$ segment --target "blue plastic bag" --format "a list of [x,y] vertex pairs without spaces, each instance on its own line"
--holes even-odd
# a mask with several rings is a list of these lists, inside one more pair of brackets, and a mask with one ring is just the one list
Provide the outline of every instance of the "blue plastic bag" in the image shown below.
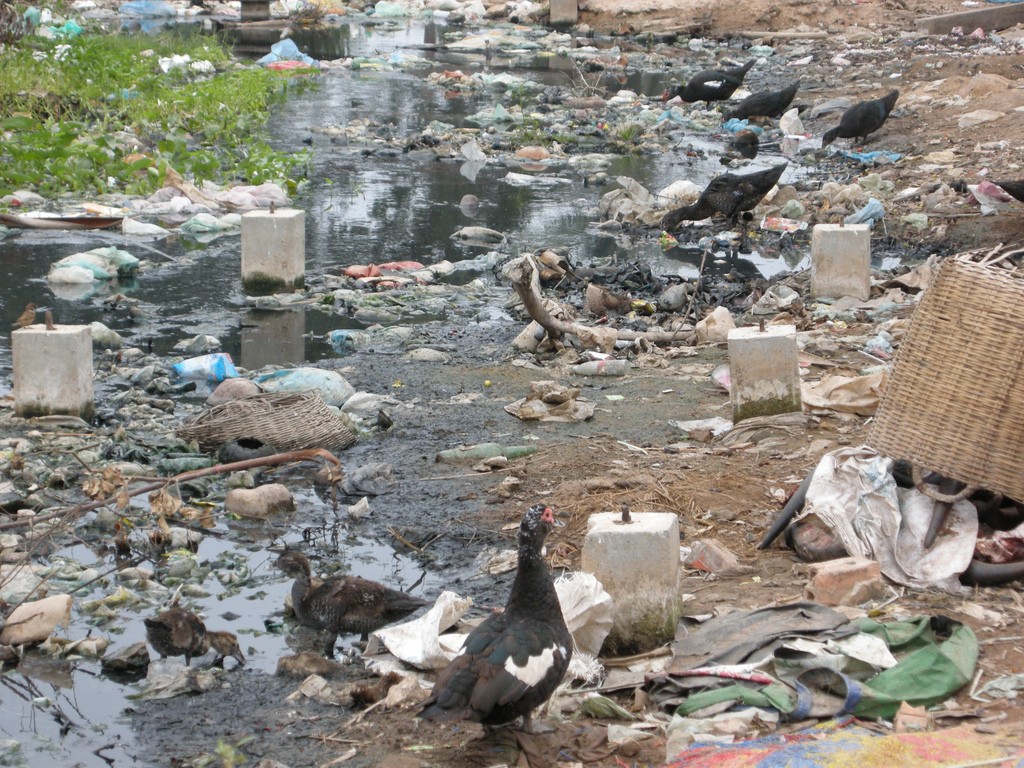
[[229,378],[235,378],[239,375],[229,354],[225,353],[214,353],[186,359],[172,366],[172,370],[179,378],[205,380],[211,383],[217,383]]

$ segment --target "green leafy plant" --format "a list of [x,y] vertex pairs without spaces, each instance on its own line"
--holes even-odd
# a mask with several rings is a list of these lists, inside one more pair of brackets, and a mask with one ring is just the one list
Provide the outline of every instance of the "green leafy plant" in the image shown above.
[[293,87],[306,87],[307,80],[257,67],[237,65],[220,42],[192,33],[172,32],[142,37],[88,34],[60,43],[30,36],[0,54],[0,115],[10,116],[0,122],[0,195],[27,188],[47,196],[120,192],[147,195],[160,186],[169,167],[196,183],[241,181],[255,184],[273,180],[294,189],[304,176],[309,157],[308,152],[283,152],[272,149],[263,138],[263,129],[271,107]]

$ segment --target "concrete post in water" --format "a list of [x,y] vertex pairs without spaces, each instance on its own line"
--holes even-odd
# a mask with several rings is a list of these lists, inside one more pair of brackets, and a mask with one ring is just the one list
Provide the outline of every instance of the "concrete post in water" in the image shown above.
[[870,226],[866,224],[838,224],[824,223],[815,225],[812,234],[811,297],[839,298],[845,296],[850,296],[863,301],[870,297]]
[[552,26],[570,26],[575,25],[578,21],[578,4],[577,0],[550,0],[549,9],[549,24]]
[[50,331],[42,324],[35,324],[13,331],[11,335],[15,413],[22,417],[54,415],[72,415],[87,419],[91,418],[94,408],[92,345],[91,333],[88,326],[57,325]]
[[243,288],[248,294],[263,295],[292,290],[304,287],[305,255],[305,211],[290,209],[272,210],[251,211],[242,216],[241,239],[241,267]]
[[734,423],[755,416],[766,416],[802,410],[796,330],[794,325],[777,325],[761,330],[757,327],[744,327],[731,330],[728,335],[728,348],[731,378],[731,397]]
[[242,22],[265,21],[271,19],[269,0],[241,0],[241,12],[240,16]]
[[678,587],[680,562],[678,517],[672,513],[648,512],[631,514],[629,522],[624,522],[620,513],[598,513],[590,516],[582,551],[581,569],[594,575],[614,599],[613,626],[603,646],[602,653],[625,654],[649,650],[673,640],[681,609]]

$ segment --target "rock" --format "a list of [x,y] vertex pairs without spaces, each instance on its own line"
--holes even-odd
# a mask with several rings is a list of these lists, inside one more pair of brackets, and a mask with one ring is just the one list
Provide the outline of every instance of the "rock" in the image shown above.
[[961,115],[958,121],[958,128],[963,129],[974,127],[984,123],[995,121],[1005,116],[1005,113],[986,109],[982,109]]
[[123,674],[130,673],[140,673],[149,665],[150,657],[145,642],[140,641],[102,657],[101,666],[105,673]]
[[733,319],[728,310],[721,306],[716,308],[707,316],[696,324],[697,343],[715,343],[728,341],[728,332],[736,327]]
[[450,356],[441,351],[427,348],[421,348],[412,350],[405,355],[405,359],[414,361],[425,362],[435,362],[446,363],[450,362]]
[[880,575],[880,567],[878,562],[858,557],[847,557],[816,564],[810,567],[814,575],[806,590],[808,598],[827,605],[857,605],[885,594],[885,587]]
[[247,379],[239,378],[230,378],[220,383],[205,401],[208,406],[212,407],[238,398],[260,393],[262,391],[258,384]]
[[687,284],[674,284],[665,289],[660,296],[657,303],[660,310],[664,311],[675,312],[681,310],[687,305],[692,288]]
[[277,483],[260,486],[252,489],[238,488],[229,491],[224,502],[226,511],[243,517],[255,517],[260,518],[281,512],[289,512],[295,509],[294,500],[290,491],[286,486]]
[[308,652],[301,652],[295,655],[284,656],[279,659],[276,668],[275,675],[293,677],[304,679],[311,675],[318,675],[322,677],[329,677],[343,670],[344,666],[331,659],[328,659],[321,655]]

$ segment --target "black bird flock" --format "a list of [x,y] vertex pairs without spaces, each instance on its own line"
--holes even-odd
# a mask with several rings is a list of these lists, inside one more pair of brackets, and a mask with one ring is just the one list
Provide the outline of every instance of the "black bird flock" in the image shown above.
[[838,126],[825,132],[822,139],[822,147],[827,146],[837,138],[846,138],[866,140],[867,136],[876,131],[885,123],[899,96],[899,91],[894,89],[885,96],[855,104],[844,111]]
[[708,101],[723,101],[729,99],[742,83],[747,73],[755,63],[756,59],[752,59],[742,66],[728,69],[709,69],[700,72],[691,77],[685,85],[669,88],[663,93],[662,100],[667,101],[678,96],[685,102]]
[[722,174],[711,180],[696,202],[670,211],[661,219],[661,227],[669,231],[676,227],[683,221],[691,221],[704,219],[719,213],[727,217],[734,225],[742,212],[752,210],[777,183],[789,163],[785,162],[770,168],[744,175],[728,173]]
[[418,716],[431,721],[446,722],[468,720],[490,726],[504,725],[523,717],[523,730],[532,731],[531,712],[550,698],[567,669],[573,650],[572,639],[564,621],[550,572],[542,553],[544,542],[554,524],[553,511],[542,503],[529,508],[522,519],[518,535],[518,567],[505,610],[490,616],[469,634],[461,651],[441,673]]
[[787,87],[780,90],[752,94],[741,101],[732,109],[725,113],[725,119],[748,119],[760,117],[775,118],[782,116],[790,106],[801,84],[797,81]]

